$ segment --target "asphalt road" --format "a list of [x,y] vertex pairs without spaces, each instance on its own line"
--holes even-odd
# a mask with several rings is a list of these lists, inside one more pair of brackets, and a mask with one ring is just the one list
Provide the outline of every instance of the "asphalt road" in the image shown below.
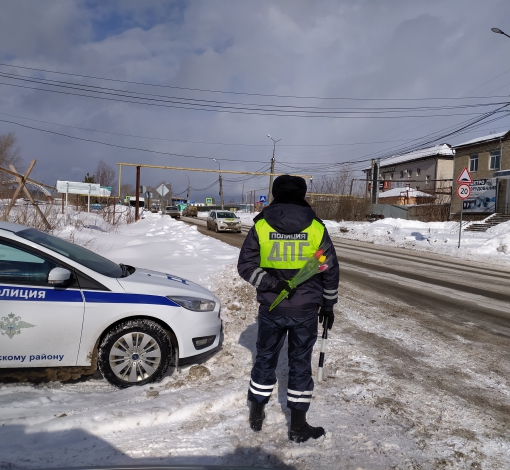
[[[503,269],[429,253],[370,244],[343,239],[335,239],[334,243],[341,268],[341,283],[355,284],[370,296],[401,301],[418,310],[426,309],[435,313],[436,316],[455,322],[473,321],[481,328],[497,328],[500,333],[510,339],[510,271]],[[200,232],[240,248],[249,227],[243,227],[243,233],[217,233],[207,230],[204,220],[193,218],[182,218],[184,222],[196,224]]]
[[[481,451],[476,436],[470,429],[477,429],[491,442],[507,439],[510,424],[510,271],[501,268],[429,253],[376,245],[336,238],[334,242],[341,269],[341,277],[333,338],[346,342],[350,337],[361,355],[377,362],[377,372],[355,370],[350,378],[348,365],[351,357],[346,357],[342,363],[328,365],[344,371],[343,384],[372,388],[374,383],[385,383],[392,395],[390,411],[407,425],[422,446],[435,446],[445,436],[460,435],[475,453]],[[241,233],[215,233],[206,229],[204,220],[183,219],[198,225],[198,231],[240,248],[248,227]]]

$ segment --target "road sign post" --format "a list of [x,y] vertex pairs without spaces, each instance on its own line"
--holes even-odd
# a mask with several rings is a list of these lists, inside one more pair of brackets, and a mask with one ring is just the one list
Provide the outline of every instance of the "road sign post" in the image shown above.
[[473,183],[471,176],[467,167],[465,167],[462,171],[457,179],[457,183],[460,183],[457,189],[457,194],[461,201],[461,206],[459,226],[459,233],[458,248],[460,248],[461,242],[462,226],[463,210],[464,200],[470,196],[471,192],[471,187],[468,185]]
[[[167,187],[163,184],[162,184],[157,188],[156,189],[157,193],[163,198],[169,191]],[[164,211],[165,201],[162,199],[160,199],[161,213],[162,218],[164,215]]]

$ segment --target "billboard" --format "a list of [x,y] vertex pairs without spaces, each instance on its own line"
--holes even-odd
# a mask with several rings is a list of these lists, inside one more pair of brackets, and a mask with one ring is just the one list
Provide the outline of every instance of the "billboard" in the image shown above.
[[473,183],[469,185],[471,189],[471,193],[470,196],[462,201],[464,212],[479,212],[494,213],[496,209],[496,198],[497,178],[490,178],[488,179],[483,179],[473,180]]
[[56,187],[59,193],[63,193],[85,195],[102,196],[101,191],[100,184],[92,183],[75,182],[67,181],[59,181],[58,179]]

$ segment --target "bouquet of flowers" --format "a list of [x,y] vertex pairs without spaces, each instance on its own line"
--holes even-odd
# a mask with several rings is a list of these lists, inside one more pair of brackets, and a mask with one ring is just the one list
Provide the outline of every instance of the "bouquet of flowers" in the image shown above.
[[[294,277],[287,281],[290,289],[294,289],[299,285],[317,274],[323,272],[328,269],[327,258],[324,253],[327,247],[320,247],[314,254],[314,255],[307,260],[305,265],[301,268]],[[270,311],[278,305],[289,296],[289,291],[283,289],[268,310]]]

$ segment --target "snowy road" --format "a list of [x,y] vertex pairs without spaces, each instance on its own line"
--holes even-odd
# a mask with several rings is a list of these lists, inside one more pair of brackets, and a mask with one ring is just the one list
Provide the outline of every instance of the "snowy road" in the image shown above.
[[[510,427],[510,353],[510,274],[507,270],[439,255],[345,240],[335,240],[341,268],[341,297],[337,310],[338,315],[331,347],[338,350],[334,357],[329,356],[328,366],[329,374],[318,398],[337,419],[345,419],[333,397],[337,397],[348,403],[349,414],[359,412],[358,406],[367,406],[365,413],[377,413],[379,418],[354,423],[348,418],[345,427],[354,434],[358,431],[365,443],[351,449],[362,469],[371,459],[370,468],[426,468],[505,468],[510,466],[508,439]],[[396,463],[363,455],[363,447],[369,455],[386,432],[395,433],[391,426],[396,425],[400,449],[408,458]],[[236,246],[241,246],[243,237],[227,234],[212,235]],[[411,447],[403,451],[401,439],[404,435]]]
[[[508,270],[440,255],[342,239],[335,239],[334,243],[342,270],[341,281],[352,282],[374,291],[381,296],[388,296],[420,306],[425,302],[436,307],[439,312],[446,307],[464,311],[468,318],[477,317],[481,321],[490,320],[510,327],[510,274]],[[185,219],[186,222],[195,223],[201,232],[240,248],[244,239],[241,234],[231,233],[222,233],[218,234],[206,230],[204,222],[199,219]]]

